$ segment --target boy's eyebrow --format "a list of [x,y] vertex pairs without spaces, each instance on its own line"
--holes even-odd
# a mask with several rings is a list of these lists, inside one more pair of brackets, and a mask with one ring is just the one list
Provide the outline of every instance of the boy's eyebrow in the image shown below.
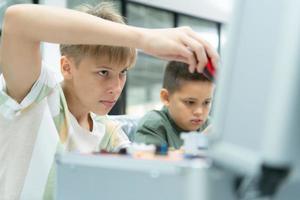
[[97,69],[102,68],[113,70],[112,69],[112,68],[104,66],[96,66],[96,68],[99,68]]
[[197,98],[189,97],[185,98],[182,99],[184,100],[199,100]]
[[[95,68],[100,69],[104,69],[102,68],[106,69],[113,70],[113,68],[105,66],[98,66]],[[125,66],[127,67],[122,68],[121,72],[122,71],[127,70],[129,67]]]
[[[183,100],[192,100],[196,101],[199,99],[191,97],[186,97],[188,98],[183,98]],[[204,101],[211,100],[212,100],[212,97],[208,97],[210,98],[205,98]]]

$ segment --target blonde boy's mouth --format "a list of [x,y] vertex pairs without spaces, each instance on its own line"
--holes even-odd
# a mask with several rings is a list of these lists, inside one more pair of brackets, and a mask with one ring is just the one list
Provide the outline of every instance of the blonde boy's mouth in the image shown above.
[[116,100],[108,101],[110,100],[100,100],[99,102],[103,104],[105,107],[110,108],[114,106],[116,102]]

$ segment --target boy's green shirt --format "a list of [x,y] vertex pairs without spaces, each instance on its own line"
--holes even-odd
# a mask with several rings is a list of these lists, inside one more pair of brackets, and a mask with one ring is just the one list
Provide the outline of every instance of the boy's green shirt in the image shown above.
[[[183,145],[183,141],[180,137],[181,133],[186,131],[177,126],[170,116],[167,108],[164,107],[160,110],[154,110],[147,113],[140,121],[136,132],[134,135],[134,142],[158,145],[167,145],[172,148],[179,149]],[[210,121],[209,119],[196,131],[201,132],[209,125]]]

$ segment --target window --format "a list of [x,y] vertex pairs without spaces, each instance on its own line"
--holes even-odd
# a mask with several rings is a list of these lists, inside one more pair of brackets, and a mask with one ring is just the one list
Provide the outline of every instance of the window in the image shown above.
[[98,1],[100,0],[67,0],[67,8],[71,8],[73,9],[80,5],[85,4],[92,5],[96,5],[101,2],[112,2],[119,11],[121,11],[121,4],[120,0],[109,0],[111,1],[104,0]]
[[[130,70],[128,74],[126,104],[126,114],[144,115],[146,112],[155,108],[160,109],[161,105],[159,95],[160,90],[162,86],[162,83],[164,68],[167,62],[162,60],[146,55],[139,51],[137,62],[134,68]],[[174,18],[174,14],[170,12],[148,7],[141,5],[132,3],[128,3],[127,10],[127,14],[128,24],[141,27],[154,28],[166,28],[173,27]]]
[[166,28],[173,27],[174,16],[173,13],[156,9],[144,6],[131,3],[127,3],[127,14],[128,24],[141,27],[154,28]]
[[228,36],[228,25],[224,24],[223,23],[221,27],[220,42],[220,55],[222,55],[222,57],[223,57],[225,50],[227,47],[226,48]]
[[153,109],[160,109],[162,105],[160,101],[159,93],[162,86],[162,81],[163,77],[164,67],[166,65],[166,61],[160,60],[147,55],[141,53],[137,61],[136,65],[133,69],[129,71],[128,75],[127,90],[127,108],[126,110],[127,114],[143,115],[146,112]]

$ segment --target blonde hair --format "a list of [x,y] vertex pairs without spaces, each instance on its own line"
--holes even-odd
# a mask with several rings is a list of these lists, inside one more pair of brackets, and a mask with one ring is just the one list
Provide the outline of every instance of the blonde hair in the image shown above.
[[[103,57],[107,58],[110,63],[120,66],[123,65],[128,67],[133,66],[136,60],[136,49],[134,48],[116,46],[98,45],[80,45],[64,44],[60,44],[60,52],[62,56],[68,56],[74,59],[77,66],[79,64],[82,58],[87,56],[96,58]],[[116,11],[112,3],[103,2],[94,7],[90,6],[91,5],[84,4],[78,7],[77,10],[99,17],[103,19],[112,21],[121,24],[125,24],[123,17]]]

